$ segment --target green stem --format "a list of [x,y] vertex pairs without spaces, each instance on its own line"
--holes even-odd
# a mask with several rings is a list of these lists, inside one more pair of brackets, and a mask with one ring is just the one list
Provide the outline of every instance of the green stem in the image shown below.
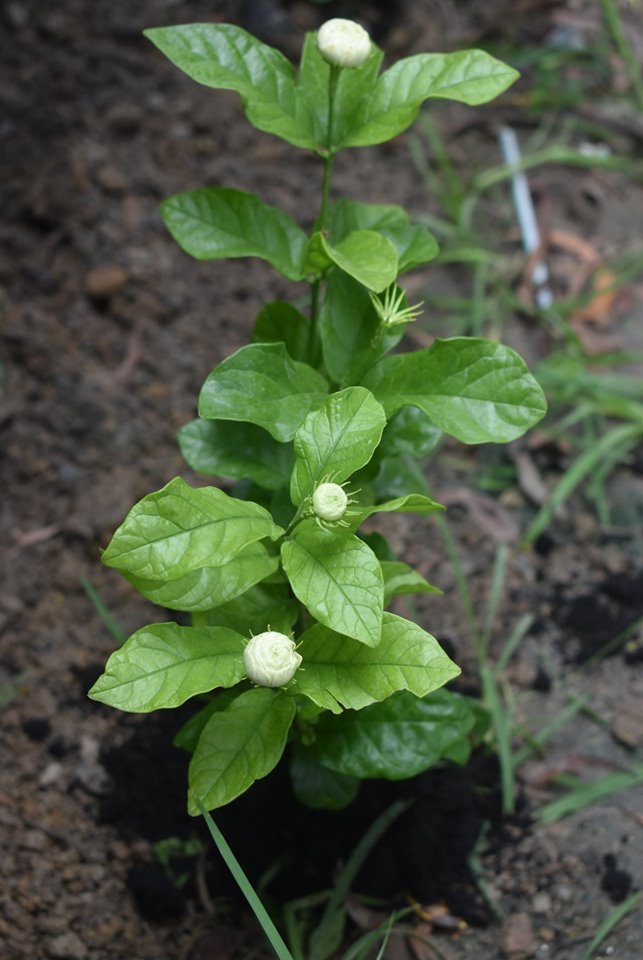
[[[324,165],[321,206],[316,226],[317,230],[321,231],[325,229],[328,216],[330,189],[334,153],[333,146],[334,107],[340,72],[340,68],[336,66],[331,66],[329,76],[327,125],[326,136],[326,151],[324,155]],[[321,350],[318,328],[318,319],[321,279],[316,279],[312,284],[308,352],[310,365],[317,367],[319,363]]]

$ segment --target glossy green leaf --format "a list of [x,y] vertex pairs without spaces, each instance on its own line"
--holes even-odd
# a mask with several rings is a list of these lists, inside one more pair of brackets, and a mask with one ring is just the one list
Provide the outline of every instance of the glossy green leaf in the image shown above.
[[274,301],[264,305],[257,316],[252,335],[252,342],[265,343],[283,342],[290,356],[295,360],[305,361],[308,353],[309,329],[309,321],[302,313],[289,303],[284,301]]
[[294,444],[296,459],[291,480],[291,497],[294,504],[299,505],[322,481],[330,479],[339,485],[370,460],[378,444],[386,422],[383,408],[368,391],[360,387],[349,387],[343,391],[330,395],[321,408],[309,414],[295,436]]
[[386,498],[395,498],[414,495],[421,490],[425,496],[429,496],[429,488],[425,477],[420,466],[414,458],[407,456],[384,457],[380,462],[378,473],[372,481],[372,490],[376,499],[382,501]]
[[242,633],[245,637],[271,629],[286,633],[290,632],[299,615],[299,606],[282,586],[259,584],[250,588],[243,594],[211,611],[209,615],[209,624],[224,626]]
[[414,121],[421,105],[427,98],[441,98],[454,100],[471,105],[487,102],[506,90],[518,77],[518,72],[481,50],[469,50],[444,54],[433,53],[419,54],[400,60],[380,75],[369,98],[363,100],[354,118],[353,129],[347,132],[340,146],[364,146],[389,140],[403,131]]
[[296,92],[295,71],[289,60],[277,50],[263,43],[239,27],[230,24],[197,23],[179,26],[149,29],[144,33],[172,62],[194,80],[209,87],[236,91],[242,98],[246,117],[256,128],[280,137],[293,145],[313,150],[317,147],[315,129],[308,105]]
[[360,782],[354,778],[345,776],[332,771],[320,764],[311,750],[296,744],[292,751],[290,761],[290,775],[294,793],[298,800],[313,809],[341,809],[350,804],[357,794]]
[[247,478],[268,490],[277,490],[288,482],[294,462],[294,455],[291,445],[276,441],[265,430],[250,423],[235,423],[225,420],[209,420],[197,418],[180,428],[178,440],[182,455],[190,467],[199,474],[240,479]]
[[193,489],[178,476],[160,490],[145,497],[134,506],[116,532],[102,556],[103,563],[130,575],[153,580],[178,579],[205,566],[221,566],[235,557],[248,545],[265,538],[276,539],[283,531],[273,521],[267,510],[252,502],[238,500],[213,487]]
[[383,602],[383,580],[379,562],[368,546],[356,537],[320,529],[313,521],[305,521],[296,527],[292,539],[284,542],[281,549],[283,566],[296,596],[319,622],[368,646],[376,646],[380,639]]
[[466,443],[508,442],[520,436],[542,418],[547,407],[542,390],[527,368],[523,360],[510,348],[489,340],[462,337],[435,341],[430,348],[411,354],[399,354],[384,358],[366,374],[362,382],[383,405],[389,418],[406,404],[418,407],[430,417],[438,428]]
[[258,542],[248,546],[222,566],[200,568],[176,580],[164,581],[149,580],[126,574],[128,580],[145,597],[156,604],[171,610],[190,611],[206,611],[230,601],[275,572],[279,566],[279,557],[270,554],[262,543]]
[[441,594],[442,590],[429,583],[422,575],[407,564],[400,561],[380,561],[384,580],[384,602],[385,606],[389,603],[392,597],[396,595],[423,593]]
[[442,686],[460,673],[459,669],[442,650],[435,638],[410,621],[385,612],[382,621],[381,640],[377,646],[369,647],[318,624],[314,625],[301,636],[298,651],[303,657],[303,669],[297,673],[290,688],[290,692],[304,694],[320,707],[339,713],[344,709],[360,710],[368,705],[385,699],[401,690],[408,690],[421,697]]
[[443,434],[435,425],[425,412],[417,407],[406,405],[387,424],[378,450],[384,457],[394,457],[402,455],[407,455],[418,459],[429,456],[437,447]]
[[284,749],[289,729],[295,714],[294,700],[279,691],[260,687],[241,693],[222,711],[215,712],[208,721],[200,736],[189,767],[188,812],[194,816],[199,814],[197,797],[209,811],[225,805],[247,790],[255,781],[267,775],[278,764]]
[[324,378],[308,365],[292,360],[283,343],[265,344],[251,344],[241,348],[216,367],[204,382],[199,399],[199,414],[202,418],[249,422],[264,428],[277,440],[283,442],[291,440],[308,413],[323,404],[329,389]]
[[165,225],[178,244],[189,254],[199,260],[245,257],[258,257],[267,261],[288,279],[295,281],[303,279],[302,267],[308,240],[303,230],[283,211],[265,204],[253,194],[233,189],[216,187],[199,189],[171,196],[161,204],[161,212]]
[[176,707],[195,695],[209,691],[217,687],[231,687],[245,676],[242,657],[244,640],[238,633],[220,628],[191,628],[171,622],[149,625],[135,632],[108,660],[105,671],[88,693],[91,698],[128,712],[148,712],[156,709]]
[[336,245],[331,245],[322,234],[318,234],[320,245],[329,260],[368,289],[377,293],[383,291],[396,279],[398,271],[398,258],[396,249],[392,242],[380,233],[370,230],[357,230],[350,233]]
[[402,692],[358,711],[347,711],[338,716],[324,714],[316,727],[317,739],[312,748],[320,763],[340,773],[358,778],[381,778],[395,780],[411,777],[427,769],[449,754],[474,726],[475,717],[463,698],[444,690],[437,690],[422,700],[407,692]]
[[329,272],[325,299],[320,312],[319,325],[325,366],[333,380],[342,386],[358,382],[370,367],[401,340],[405,328],[402,324],[380,334],[380,323],[368,293],[364,286],[337,268]]

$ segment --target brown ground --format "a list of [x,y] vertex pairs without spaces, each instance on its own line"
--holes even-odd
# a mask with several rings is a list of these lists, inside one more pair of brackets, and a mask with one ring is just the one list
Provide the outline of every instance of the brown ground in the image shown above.
[[[2,959],[205,960],[249,956],[253,925],[228,897],[231,889],[211,850],[178,866],[191,878],[180,893],[159,867],[151,844],[169,837],[203,836],[183,814],[184,760],[169,744],[177,717],[126,717],[87,700],[85,693],[114,644],[83,589],[81,579],[89,579],[125,633],[157,617],[114,572],[100,567],[99,551],[133,502],[179,473],[197,482],[182,465],[174,439],[177,428],[192,417],[198,388],[211,367],[244,342],[261,302],[289,293],[263,263],[197,264],[170,241],[157,214],[158,201],[176,191],[213,182],[252,190],[303,220],[313,215],[308,192],[320,177],[316,161],[248,127],[235,97],[197,87],[174,70],[139,34],[145,26],[210,19],[239,19],[238,3],[148,0],[136,3],[78,0],[56,5],[14,0],[0,10],[5,52],[0,70],[2,160],[0,418],[2,489],[0,536],[5,560],[0,589],[0,831],[0,955]],[[447,851],[417,820],[406,849],[398,843],[396,857],[422,860],[426,887],[407,891],[420,899],[441,899],[473,925],[455,938],[441,933],[423,956],[467,960],[532,957],[577,960],[608,911],[643,884],[643,788],[621,794],[545,828],[533,820],[534,811],[555,794],[554,773],[576,773],[587,781],[640,761],[642,684],[637,638],[608,659],[588,665],[586,659],[643,615],[642,555],[643,481],[640,457],[616,472],[611,483],[612,526],[602,529],[580,499],[555,522],[533,552],[515,552],[494,637],[496,649],[525,611],[536,618],[506,677],[516,726],[536,730],[577,695],[588,696],[588,710],[565,725],[544,751],[520,770],[520,815],[503,824],[470,779],[452,781]],[[454,448],[432,480],[437,497],[449,500],[452,525],[477,609],[482,611],[497,539],[512,541],[534,513],[526,492],[512,485],[497,498],[466,493],[480,472],[505,459],[494,452]],[[584,241],[605,257],[634,250],[643,206],[643,190],[615,174],[543,167],[532,183],[547,201],[550,225]],[[437,528],[396,525],[388,532],[446,596],[417,604],[424,626],[453,645],[469,690],[478,683],[451,571]],[[338,162],[336,189],[364,200],[401,203],[416,212],[436,208],[402,138],[382,148],[345,154]],[[493,34],[488,4],[469,8],[418,4],[390,29],[390,45],[404,52]],[[331,882],[310,851],[261,849],[251,819],[231,814],[228,824],[240,856],[264,869],[285,851],[290,897]],[[452,134],[470,113],[442,112],[456,163],[482,157],[498,162],[491,126],[500,119],[516,119],[521,100],[485,112],[482,125]],[[463,865],[459,877],[446,875],[482,810],[493,822],[481,855],[484,886],[503,918],[494,923]],[[640,911],[623,921],[595,956],[641,960],[643,939]],[[616,304],[620,325],[607,332],[636,346],[643,301],[639,277]],[[547,33],[547,6],[521,4],[510,26],[514,45]],[[506,191],[486,213],[508,250],[518,242]],[[547,338],[527,325],[511,324],[503,334],[536,360]],[[414,275],[413,284],[453,291],[463,275],[443,268]],[[597,13],[571,1],[556,21],[595,31]],[[640,148],[640,127],[617,120],[611,128],[624,151]],[[335,825],[327,816],[304,824],[330,846]],[[348,846],[367,824],[370,793],[346,833]],[[298,2],[289,14],[297,28],[313,22],[317,9]],[[274,815],[271,828],[281,844],[292,830]],[[393,938],[386,956],[410,956],[402,938]],[[548,466],[552,477],[568,461],[557,447]],[[557,280],[564,286],[569,266],[561,255]],[[441,781],[432,779],[419,790],[437,795]],[[496,792],[488,768],[477,784]],[[522,114],[529,136],[540,119]]]

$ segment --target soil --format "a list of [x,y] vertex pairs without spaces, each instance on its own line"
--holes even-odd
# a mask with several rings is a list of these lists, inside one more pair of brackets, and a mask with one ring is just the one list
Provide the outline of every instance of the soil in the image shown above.
[[[127,717],[88,700],[85,695],[115,644],[82,584],[88,580],[125,634],[159,615],[113,572],[100,566],[100,551],[133,502],[178,474],[198,485],[179,457],[175,430],[192,417],[199,386],[212,367],[246,341],[261,303],[293,292],[260,261],[199,264],[178,251],[165,232],[156,209],[162,197],[213,182],[255,191],[300,219],[313,218],[308,189],[321,178],[316,160],[249,128],[233,94],[214,93],[183,78],[140,35],[145,26],[221,19],[244,24],[287,50],[328,14],[361,15],[396,54],[502,41],[534,44],[558,28],[596,38],[597,16],[592,4],[521,4],[491,3],[462,5],[268,3],[72,0],[54,5],[12,0],[0,12],[5,49],[0,71],[2,161],[0,417],[2,579],[0,583],[0,832],[0,956],[5,960],[214,960],[265,952],[262,940],[201,826],[184,812],[186,756],[170,744],[184,712]],[[354,806],[341,813],[315,813],[296,807],[281,769],[216,818],[254,881],[273,871],[264,896],[276,903],[327,888],[373,818],[399,795],[415,799],[377,847],[354,889],[386,900],[384,910],[413,898],[426,908],[415,929],[429,942],[394,936],[385,956],[461,960],[580,959],[605,915],[643,885],[643,787],[619,793],[547,825],[537,812],[562,789],[556,777],[575,775],[588,782],[639,763],[642,743],[643,455],[616,468],[609,482],[610,522],[601,524],[582,496],[571,501],[529,551],[515,545],[535,511],[528,483],[514,480],[521,455],[551,484],[569,462],[570,450],[539,435],[507,451],[448,447],[440,466],[428,465],[435,496],[449,504],[449,519],[477,614],[484,612],[497,543],[509,543],[511,559],[503,601],[491,636],[494,656],[521,616],[532,613],[533,623],[506,671],[505,686],[516,734],[537,731],[578,697],[586,704],[519,768],[517,813],[501,817],[497,760],[480,752],[466,768],[443,767],[405,784],[365,784]],[[532,186],[560,243],[552,280],[565,293],[581,238],[602,259],[635,250],[643,188],[609,171],[546,167],[533,172]],[[448,646],[464,669],[459,689],[477,692],[477,671],[453,572],[437,527],[385,518],[388,538],[446,595],[401,606]],[[337,161],[336,191],[374,202],[397,202],[416,212],[439,210],[412,160],[409,136],[373,150],[348,152]],[[474,126],[465,108],[435,111],[456,165],[499,163],[493,129],[501,121],[522,123],[529,137],[560,116],[537,117],[524,109],[529,75],[515,94],[482,111]],[[620,292],[608,324],[584,320],[591,335],[639,349],[643,289],[639,276]],[[481,205],[479,226],[519,258],[519,240],[506,191]],[[593,956],[641,960],[643,937],[640,909],[624,918]],[[534,363],[553,345],[547,333],[514,315],[501,332]],[[411,275],[408,288],[454,293],[463,282],[462,268],[444,266]],[[641,129],[608,107],[603,120],[613,149],[634,156]],[[492,496],[480,483],[501,470],[514,478]],[[351,901],[348,937],[368,923],[364,910]],[[442,902],[449,912],[445,930],[427,920]],[[629,13],[628,33],[637,50],[642,34]],[[419,341],[439,329],[437,322],[413,333]],[[613,62],[616,88],[626,74]]]

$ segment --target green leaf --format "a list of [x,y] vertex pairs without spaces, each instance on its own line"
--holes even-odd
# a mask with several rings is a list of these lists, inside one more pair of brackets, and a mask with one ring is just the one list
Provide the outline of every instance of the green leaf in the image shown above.
[[353,129],[347,132],[340,145],[344,147],[369,145],[389,140],[408,128],[416,117],[422,103],[429,98],[444,98],[475,105],[489,101],[507,89],[518,77],[518,72],[481,50],[469,50],[446,54],[419,54],[400,60],[379,76],[369,98],[362,101],[355,115]]
[[405,209],[397,205],[371,204],[353,200],[349,198],[341,198],[331,204],[329,208],[327,230],[332,243],[337,243],[344,239],[350,233],[359,230],[370,230],[382,232],[389,228],[403,226],[409,224],[409,218]]
[[425,515],[437,511],[445,510],[444,506],[426,495],[413,493],[401,496],[389,501],[363,507],[351,507],[351,517],[352,525],[359,525],[368,517],[376,513],[389,512],[411,512]]
[[376,646],[380,639],[383,602],[383,580],[379,562],[368,546],[356,537],[320,529],[313,521],[305,521],[296,527],[292,539],[284,542],[281,549],[283,565],[295,594],[313,616],[323,624],[369,646]]
[[435,238],[423,225],[408,223],[393,226],[382,230],[383,235],[393,244],[398,256],[398,273],[403,274],[419,266],[434,260],[439,255],[439,247]]
[[[308,32],[306,37],[302,54],[298,93],[307,106],[318,152],[322,154],[326,152],[327,143],[328,99],[330,66],[320,55],[317,47],[316,32]],[[342,70],[339,77],[335,97],[331,151],[333,152],[354,126],[354,117],[359,114],[360,106],[368,97],[375,83],[383,55],[375,44],[371,44],[371,55],[360,67]]]
[[331,245],[321,233],[314,234],[314,248],[322,251],[326,258],[367,288],[375,292],[382,292],[396,279],[398,271],[398,258],[396,249],[392,242],[380,233],[369,230],[356,230],[349,234],[335,246]]
[[270,554],[262,543],[254,543],[243,549],[240,553],[225,564],[218,567],[205,567],[194,571],[176,580],[166,581],[150,580],[126,574],[128,580],[145,597],[156,604],[168,609],[184,611],[206,611],[225,603],[242,594],[252,586],[274,573],[279,568],[279,558]]
[[364,286],[342,271],[334,269],[329,272],[325,299],[320,312],[319,325],[325,366],[333,380],[341,385],[358,382],[367,370],[400,341],[404,332],[404,324],[380,333],[380,322],[367,291]]
[[356,797],[359,787],[359,781],[354,778],[338,774],[321,765],[310,750],[296,744],[292,751],[290,761],[290,774],[294,793],[298,800],[313,809],[341,809],[348,805]]
[[171,622],[147,626],[135,632],[108,660],[105,671],[88,693],[91,698],[128,712],[148,712],[156,709],[177,707],[191,697],[219,687],[232,687],[245,676],[242,658],[244,639],[240,634],[224,629],[184,627]]
[[270,586],[262,584],[252,587],[243,594],[211,611],[209,615],[209,624],[223,626],[241,632],[245,637],[271,629],[286,633],[290,632],[299,615],[299,606],[282,586]]
[[508,442],[520,436],[545,415],[546,403],[542,390],[527,368],[523,360],[510,348],[484,339],[462,337],[435,341],[430,348],[411,354],[399,354],[381,359],[361,381],[383,405],[389,418],[406,404],[418,407],[429,416],[437,427],[465,443]]
[[380,561],[384,580],[384,606],[388,604],[393,596],[405,594],[425,593],[442,594],[442,590],[430,584],[421,574],[405,563],[400,561]]
[[175,735],[172,741],[173,745],[190,753],[194,752],[199,738],[209,719],[216,712],[227,708],[227,705],[244,691],[244,685],[240,684],[231,689],[217,691],[201,710],[191,716],[181,727]]
[[383,613],[381,640],[377,646],[369,647],[318,624],[310,628],[301,636],[298,650],[303,658],[303,669],[296,674],[289,692],[305,695],[320,707],[339,713],[344,709],[360,710],[366,706],[385,699],[401,690],[408,690],[420,697],[432,692],[457,676],[461,672],[439,646],[435,638],[410,621],[389,613]]
[[314,150],[317,146],[313,121],[305,100],[297,95],[294,68],[287,58],[277,50],[261,42],[239,27],[229,24],[198,23],[179,26],[149,29],[144,33],[171,61],[193,79],[206,86],[236,91],[242,98],[246,117],[256,128],[277,136],[296,146]]
[[331,205],[328,218],[328,234],[332,243],[336,244],[352,232],[360,230],[377,231],[392,242],[398,256],[398,273],[401,274],[423,263],[429,262],[439,254],[439,248],[437,242],[424,226],[412,224],[406,211],[400,206],[363,203],[346,198],[342,198]]
[[284,301],[274,301],[264,305],[257,316],[252,335],[252,341],[262,343],[283,342],[290,356],[295,360],[305,361],[308,353],[309,329],[309,321],[302,313],[289,303]]
[[132,508],[102,555],[103,562],[128,574],[145,579],[160,580],[178,579],[205,566],[221,566],[234,558],[248,545],[264,538],[276,539],[283,533],[266,510],[255,503],[238,500],[213,487],[194,489],[188,486],[182,478],[177,477],[160,490],[147,496]]
[[196,259],[206,260],[241,257],[258,257],[267,261],[288,279],[295,281],[303,279],[302,268],[308,240],[303,230],[283,211],[265,204],[254,194],[228,188],[203,188],[170,196],[161,205],[161,214],[168,230],[181,248]]
[[288,483],[294,460],[292,446],[277,442],[264,430],[250,423],[234,423],[230,421],[197,418],[180,428],[178,440],[182,455],[190,467],[199,474],[240,479],[248,478],[266,489],[277,490]]
[[257,780],[267,775],[277,764],[283,752],[289,730],[295,714],[295,704],[292,698],[268,688],[259,687],[240,694],[222,711],[215,712],[203,729],[189,767],[188,813],[195,816],[199,814],[197,797],[209,811],[226,804],[244,792]]
[[422,470],[414,458],[406,456],[397,456],[395,457],[386,457],[381,460],[378,472],[372,483],[372,488],[376,498],[382,500],[386,497],[401,497],[414,495],[418,491],[424,491],[424,495],[429,496],[429,488]]
[[312,748],[320,763],[339,773],[358,778],[381,778],[395,780],[411,777],[427,769],[449,754],[473,727],[476,719],[464,700],[446,690],[437,690],[422,700],[407,692],[402,692],[358,711],[348,711],[339,716],[323,715],[316,727],[317,739]]
[[292,360],[283,343],[251,344],[241,348],[216,367],[204,382],[199,399],[199,414],[202,418],[249,422],[265,428],[276,440],[283,442],[291,440],[308,413],[320,406],[326,398],[328,388],[325,379],[308,365]]
[[330,395],[321,408],[310,413],[296,434],[294,444],[296,459],[291,481],[291,497],[294,504],[299,505],[326,478],[339,485],[370,460],[378,444],[386,423],[383,408],[368,391],[360,387],[350,387],[343,391]]
[[442,433],[424,411],[415,406],[405,406],[389,421],[382,437],[378,452],[387,457],[408,456],[418,459],[428,456],[433,453],[442,437]]

